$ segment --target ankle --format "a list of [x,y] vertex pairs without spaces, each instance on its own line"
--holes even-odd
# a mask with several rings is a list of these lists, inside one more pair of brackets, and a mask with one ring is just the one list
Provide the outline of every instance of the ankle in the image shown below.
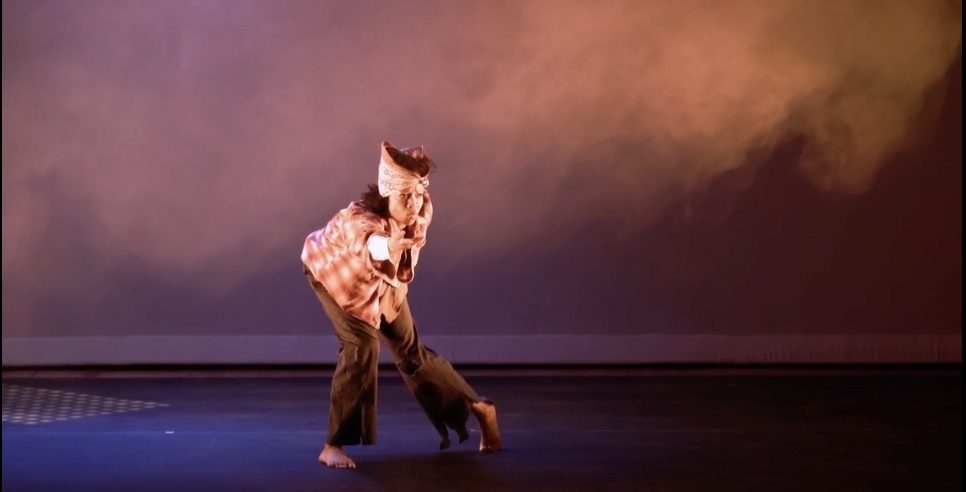
[[483,412],[487,412],[491,409],[495,407],[494,403],[489,400],[484,400],[482,401],[477,401],[472,403],[471,407],[474,411]]

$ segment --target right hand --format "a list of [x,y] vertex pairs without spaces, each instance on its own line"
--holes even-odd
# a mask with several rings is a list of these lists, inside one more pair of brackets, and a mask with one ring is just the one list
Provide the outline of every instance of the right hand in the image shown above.
[[400,229],[392,233],[388,241],[388,248],[391,255],[410,249],[416,244],[416,239],[410,238],[405,238],[405,229]]

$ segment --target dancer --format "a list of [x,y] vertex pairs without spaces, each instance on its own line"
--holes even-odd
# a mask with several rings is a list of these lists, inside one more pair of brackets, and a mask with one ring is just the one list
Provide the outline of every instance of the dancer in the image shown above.
[[376,185],[370,184],[360,201],[353,202],[336,214],[323,229],[311,233],[306,239],[301,257],[308,280],[334,327],[339,343],[338,363],[333,377],[327,439],[318,460],[330,467],[355,468],[356,464],[344,451],[343,446],[375,443],[376,389],[380,335],[391,351],[406,385],[416,398],[441,437],[440,450],[451,446],[447,427],[456,431],[460,444],[468,438],[466,422],[471,412],[479,422],[482,436],[479,448],[482,452],[497,452],[502,446],[494,402],[478,395],[445,359],[421,343],[407,300],[407,295],[433,213],[433,205],[428,192],[428,176],[435,166],[421,145],[400,150],[383,141]]

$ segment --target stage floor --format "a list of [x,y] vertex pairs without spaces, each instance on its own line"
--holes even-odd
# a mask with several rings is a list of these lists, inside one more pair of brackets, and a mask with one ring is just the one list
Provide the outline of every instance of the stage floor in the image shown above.
[[383,370],[378,392],[378,444],[346,448],[359,465],[357,470],[331,470],[317,462],[327,423],[329,380],[322,372],[316,377],[7,377],[3,379],[2,482],[3,491],[245,491],[438,490],[655,491],[662,490],[809,491],[962,490],[961,369],[923,371],[838,371],[650,372],[646,374],[562,371],[555,375],[494,372],[466,377],[480,393],[496,401],[506,450],[495,455],[478,454],[479,429],[471,417],[471,441],[440,452],[438,436],[396,374]]

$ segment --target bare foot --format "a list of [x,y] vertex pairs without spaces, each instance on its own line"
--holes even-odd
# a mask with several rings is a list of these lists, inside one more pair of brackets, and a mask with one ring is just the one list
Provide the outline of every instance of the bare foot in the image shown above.
[[319,456],[319,461],[330,467],[352,469],[356,468],[355,462],[345,453],[341,447],[334,446],[326,444],[322,452]]
[[495,405],[489,399],[484,401],[476,402],[471,405],[471,409],[479,422],[481,430],[482,436],[479,448],[481,452],[495,452],[500,450],[502,445],[502,441],[498,425]]

